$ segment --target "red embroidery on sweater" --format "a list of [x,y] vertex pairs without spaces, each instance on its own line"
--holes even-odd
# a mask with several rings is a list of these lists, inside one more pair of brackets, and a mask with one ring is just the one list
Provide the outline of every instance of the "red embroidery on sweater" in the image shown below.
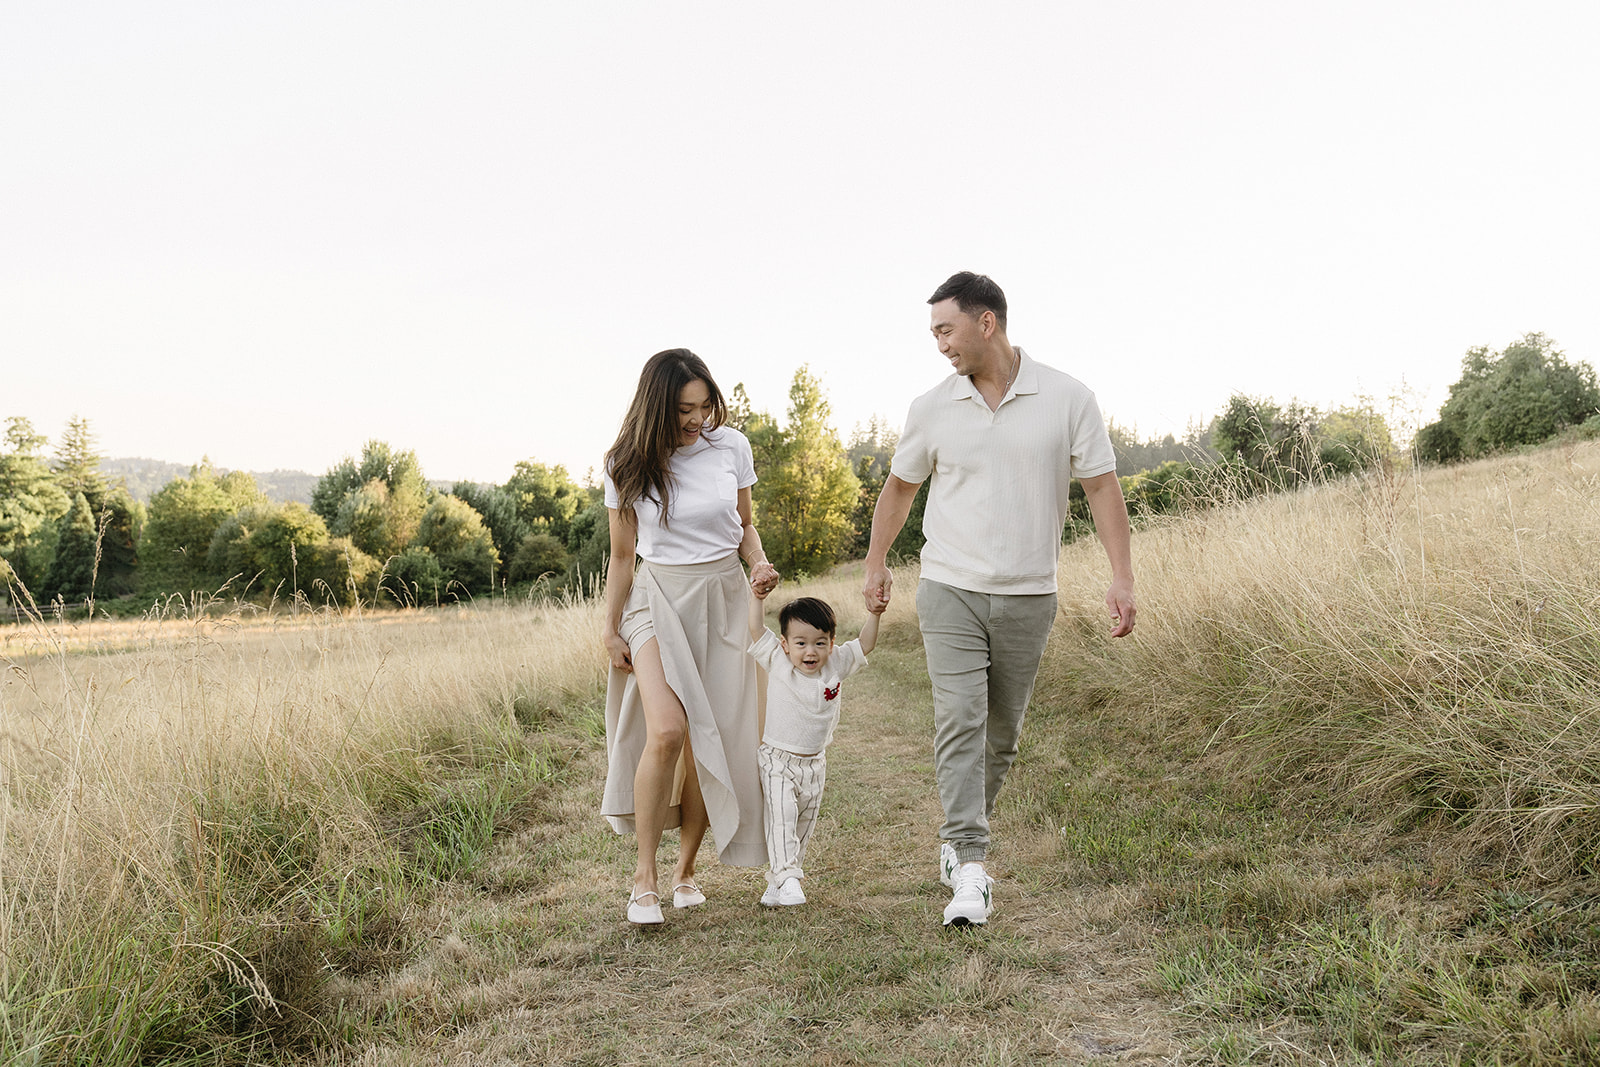
[[825,688],[824,691],[825,701],[832,701],[838,697],[840,689],[840,685],[836,685],[830,689]]

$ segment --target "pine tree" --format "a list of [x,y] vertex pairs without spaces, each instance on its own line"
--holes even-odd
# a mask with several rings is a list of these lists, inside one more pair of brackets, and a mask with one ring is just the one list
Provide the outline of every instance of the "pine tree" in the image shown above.
[[97,451],[97,442],[87,419],[74,415],[68,421],[57,448],[57,457],[53,467],[57,483],[68,495],[82,493],[89,502],[92,510],[106,493],[108,485],[98,466],[103,458]]
[[81,491],[74,495],[71,508],[58,519],[55,555],[44,583],[45,596],[50,600],[60,599],[70,602],[83,599],[91,595],[96,583],[99,560],[99,532],[87,498]]

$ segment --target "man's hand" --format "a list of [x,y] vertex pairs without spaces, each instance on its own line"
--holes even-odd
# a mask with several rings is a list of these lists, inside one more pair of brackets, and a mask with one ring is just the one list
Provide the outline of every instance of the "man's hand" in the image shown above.
[[1120,638],[1132,632],[1135,624],[1136,609],[1132,579],[1119,579],[1113,581],[1105,597],[1105,602],[1108,609],[1113,627],[1110,636],[1114,638]]
[[891,599],[892,575],[885,565],[874,566],[869,564],[867,568],[863,594],[867,612],[877,615],[882,614],[886,609]]
[[866,574],[863,592],[866,608],[871,614],[882,614],[890,602],[892,581],[887,562],[889,550],[904,525],[921,483],[906,482],[891,472],[887,477],[874,510],[869,548],[866,557]]

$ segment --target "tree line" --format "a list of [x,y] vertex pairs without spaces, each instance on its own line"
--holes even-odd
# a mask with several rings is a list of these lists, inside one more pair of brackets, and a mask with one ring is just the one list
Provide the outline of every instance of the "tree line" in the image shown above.
[[[374,440],[318,477],[309,504],[271,501],[246,472],[220,473],[205,459],[154,492],[145,506],[103,474],[89,422],[74,415],[47,460],[47,440],[23,417],[8,418],[0,460],[0,588],[33,605],[122,600],[148,605],[151,597],[202,594],[261,600],[304,596],[314,602],[424,604],[489,594],[591,595],[603,576],[609,549],[608,520],[599,485],[578,485],[563,468],[525,459],[503,483],[456,482],[447,491],[429,484],[416,453]],[[1143,442],[1113,421],[1109,427],[1134,521],[1366,471],[1392,463],[1401,446],[1385,417],[1368,402],[1328,410],[1241,395],[1233,395],[1224,411],[1183,436]],[[879,418],[840,441],[821,382],[804,365],[794,375],[783,420],[753,407],[741,383],[729,395],[729,422],[750,437],[759,479],[751,492],[768,557],[786,575],[816,574],[866,552],[875,502],[888,473],[898,434]],[[1420,429],[1413,443],[1418,458],[1445,463],[1539,442],[1574,427],[1600,435],[1600,393],[1592,366],[1568,361],[1543,334],[1530,334],[1499,352],[1471,349],[1437,421]],[[903,559],[920,552],[923,489],[892,551]],[[1075,485],[1065,540],[1092,530],[1087,503]]]

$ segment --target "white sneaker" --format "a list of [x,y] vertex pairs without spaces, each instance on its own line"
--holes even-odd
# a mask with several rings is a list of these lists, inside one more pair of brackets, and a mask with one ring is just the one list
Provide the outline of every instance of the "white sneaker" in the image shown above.
[[761,897],[760,904],[768,907],[803,905],[807,900],[798,878],[790,877],[778,886],[769,885]]
[[954,873],[954,893],[951,901],[944,910],[944,926],[984,925],[987,921],[991,910],[991,887],[994,881],[987,874],[983,864],[978,862],[961,863]]
[[959,865],[955,850],[951,844],[946,842],[941,843],[939,867],[941,884],[950,887],[954,887],[954,877],[956,869]]

